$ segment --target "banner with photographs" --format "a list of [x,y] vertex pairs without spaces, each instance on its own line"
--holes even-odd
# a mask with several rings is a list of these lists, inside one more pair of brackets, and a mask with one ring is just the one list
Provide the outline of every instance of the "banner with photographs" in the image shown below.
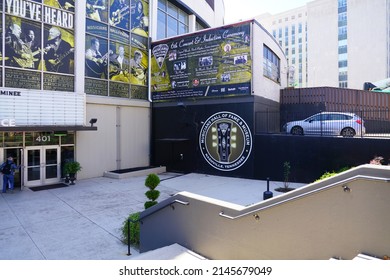
[[250,46],[250,22],[238,24],[214,29],[162,41],[156,42],[152,44],[152,55],[151,66],[152,72],[151,87],[153,100],[162,100],[180,98],[195,97],[239,95],[247,95],[251,94],[252,60]]
[[[5,79],[5,86],[10,87],[34,89],[47,89],[61,91],[68,91],[69,87],[64,88],[62,80],[55,75],[50,77],[49,72],[56,73],[65,74],[64,78],[71,84],[70,88],[74,88],[74,23],[75,19],[74,14],[74,0],[53,0],[29,1],[7,0],[4,7],[5,19],[4,24],[5,28],[2,34],[4,38],[4,49],[3,58],[5,67],[4,71]],[[42,79],[42,70],[47,78]]]

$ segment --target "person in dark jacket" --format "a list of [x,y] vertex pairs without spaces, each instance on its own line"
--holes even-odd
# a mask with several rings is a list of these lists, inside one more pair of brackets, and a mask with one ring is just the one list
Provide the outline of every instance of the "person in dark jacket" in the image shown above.
[[7,186],[9,185],[9,188],[12,193],[14,189],[14,179],[15,169],[20,168],[13,162],[13,158],[12,157],[8,157],[6,161],[2,164],[0,166],[1,173],[3,174],[3,186],[2,193],[6,193]]

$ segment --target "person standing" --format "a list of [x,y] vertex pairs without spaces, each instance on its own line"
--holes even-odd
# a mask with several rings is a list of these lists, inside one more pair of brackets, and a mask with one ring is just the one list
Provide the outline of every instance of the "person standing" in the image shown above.
[[6,65],[9,66],[25,68],[31,68],[32,63],[32,59],[31,52],[28,47],[22,39],[22,30],[20,26],[16,23],[12,23],[9,27],[5,35],[5,56],[9,58],[6,62]]
[[14,189],[14,177],[15,169],[20,168],[13,162],[13,158],[12,157],[8,157],[6,161],[1,165],[0,164],[0,169],[3,175],[3,186],[2,193],[6,193],[7,185],[9,185],[9,188],[12,193]]
[[108,57],[112,52],[110,51],[104,55],[102,55],[99,49],[100,47],[100,43],[98,39],[93,37],[90,41],[90,47],[86,50],[85,55],[86,61],[85,59],[86,65],[86,74],[88,77],[101,78],[106,78],[107,74],[107,65]]
[[71,73],[70,63],[74,58],[74,48],[66,41],[62,39],[62,35],[60,30],[56,27],[52,27],[49,31],[49,37],[46,45],[44,57],[46,66],[46,68],[48,71],[64,73]]
[[129,71],[129,62],[127,58],[125,56],[125,50],[123,46],[119,46],[117,54],[113,54],[110,58],[110,74],[111,80],[116,81],[120,81],[124,82],[129,83],[128,75]]

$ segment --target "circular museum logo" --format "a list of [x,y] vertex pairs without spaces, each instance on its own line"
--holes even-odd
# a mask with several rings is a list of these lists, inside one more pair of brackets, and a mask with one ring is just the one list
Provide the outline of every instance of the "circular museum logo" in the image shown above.
[[250,155],[252,147],[252,138],[250,130],[247,124],[241,117],[234,113],[230,112],[218,112],[207,119],[204,123],[200,131],[199,142],[201,152],[205,160],[214,168],[223,171],[232,171],[242,166],[246,161]]

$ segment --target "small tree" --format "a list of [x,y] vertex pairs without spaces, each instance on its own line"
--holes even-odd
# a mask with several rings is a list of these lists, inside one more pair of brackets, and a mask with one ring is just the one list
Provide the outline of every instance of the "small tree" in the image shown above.
[[[122,241],[127,245],[130,240],[130,243],[138,247],[140,243],[140,226],[139,221],[140,213],[136,212],[129,215],[129,217],[123,222],[122,229]],[[146,209],[156,204],[157,204],[157,199],[161,193],[159,191],[154,189],[160,184],[160,179],[157,175],[152,173],[153,174],[149,174],[145,180],[145,186],[150,189],[144,194],[150,200],[145,202],[144,207]],[[130,228],[130,238],[128,237],[129,233]]]
[[149,189],[145,194],[149,201],[146,201],[144,205],[145,209],[147,209],[151,207],[156,204],[157,204],[157,199],[161,193],[157,190],[154,189],[159,185],[160,181],[160,179],[157,174],[152,173],[148,175],[145,181],[145,186],[149,188]]

